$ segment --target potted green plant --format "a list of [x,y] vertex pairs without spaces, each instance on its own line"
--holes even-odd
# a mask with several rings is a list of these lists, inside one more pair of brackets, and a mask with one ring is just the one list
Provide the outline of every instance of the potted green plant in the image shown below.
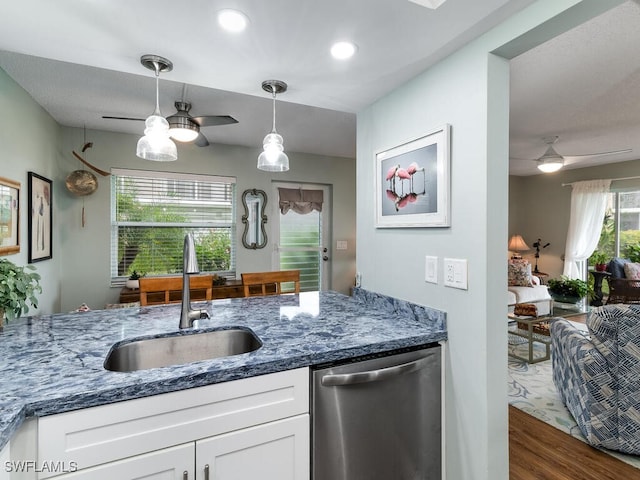
[[9,321],[19,317],[30,310],[28,304],[37,309],[38,303],[35,293],[42,293],[42,289],[40,285],[40,275],[35,272],[30,272],[26,270],[35,270],[34,266],[19,267],[7,259],[0,259],[0,328],[2,327],[5,317]]
[[606,264],[609,259],[608,255],[604,251],[596,250],[589,259],[589,264],[594,265],[595,271],[606,271]]
[[140,274],[135,270],[133,270],[125,284],[127,288],[134,289],[139,289],[139,279],[144,276],[144,274]]
[[550,279],[547,283],[549,292],[555,301],[565,303],[577,303],[589,293],[588,285],[586,281],[579,279],[573,279],[563,276],[558,279]]

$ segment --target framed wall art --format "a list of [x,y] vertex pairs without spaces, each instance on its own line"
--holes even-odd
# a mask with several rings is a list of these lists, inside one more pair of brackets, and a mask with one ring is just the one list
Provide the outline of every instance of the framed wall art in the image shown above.
[[28,172],[28,179],[29,221],[28,228],[29,240],[28,259],[29,263],[52,259],[52,181],[33,172]]
[[19,235],[19,206],[20,183],[1,177],[0,178],[0,255],[7,255],[20,252]]
[[450,186],[450,125],[446,125],[421,137],[401,145],[377,153],[375,159],[376,165],[375,182],[376,228],[409,227],[450,227],[450,208],[449,204]]

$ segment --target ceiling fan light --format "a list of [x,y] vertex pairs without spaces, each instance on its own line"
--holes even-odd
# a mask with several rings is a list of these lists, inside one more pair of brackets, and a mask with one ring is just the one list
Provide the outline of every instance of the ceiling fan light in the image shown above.
[[169,125],[164,117],[157,115],[151,115],[145,121],[146,126],[143,137],[138,140],[136,151],[136,155],[141,158],[154,161],[173,161],[177,160],[177,148],[169,136]]
[[169,130],[169,134],[174,140],[182,142],[190,142],[196,139],[199,134],[199,126],[189,119],[189,118],[177,115],[175,115],[168,118]]
[[552,173],[557,171],[561,169],[564,164],[563,160],[552,159],[545,161],[538,161],[538,169],[545,173]]
[[265,136],[263,143],[263,151],[258,158],[257,168],[264,171],[278,172],[289,171],[289,158],[284,152],[283,140],[282,136],[274,132],[272,132]]

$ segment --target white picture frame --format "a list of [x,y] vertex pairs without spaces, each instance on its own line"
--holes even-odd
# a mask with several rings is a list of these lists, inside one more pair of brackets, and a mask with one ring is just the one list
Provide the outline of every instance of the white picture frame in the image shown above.
[[391,148],[376,153],[375,158],[376,165],[375,182],[376,228],[433,227],[450,227],[450,124],[445,125],[421,137]]

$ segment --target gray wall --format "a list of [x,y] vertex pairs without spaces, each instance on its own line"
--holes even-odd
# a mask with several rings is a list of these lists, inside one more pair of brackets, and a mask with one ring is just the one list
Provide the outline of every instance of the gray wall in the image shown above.
[[[506,287],[505,257],[508,229],[508,112],[509,62],[491,54],[496,51],[510,58],[599,12],[604,2],[540,0],[358,114],[357,173],[358,182],[357,269],[361,274],[364,288],[446,311],[449,340],[445,352],[445,462],[448,479],[508,479]],[[420,136],[446,123],[452,125],[451,154],[451,227],[434,229],[375,229],[374,188],[375,153]],[[443,257],[468,259],[468,291],[443,287]],[[424,255],[436,255],[439,259],[439,281],[437,285],[424,282]],[[552,18],[575,5],[574,9],[547,23]]]
[[[513,176],[509,178],[509,235],[520,233],[530,247],[540,237],[544,243],[551,242],[550,246],[542,250],[538,262],[539,270],[549,274],[551,278],[559,277],[563,271],[564,263],[561,257],[564,253],[570,214],[571,194],[571,187],[561,185],[583,180],[623,178],[640,175],[640,160],[630,162],[616,163],[601,166],[571,170],[561,170],[553,174],[519,177]],[[640,178],[623,182],[613,182],[613,187],[624,185],[640,189]],[[523,254],[534,265],[536,251],[532,250]]]
[[[20,253],[3,257],[20,266],[26,265],[28,261],[28,189],[27,184],[28,172],[31,171],[50,179],[55,176],[57,159],[60,151],[60,128],[42,107],[36,104],[28,94],[0,69],[0,145],[0,176],[16,181],[21,183],[20,199]],[[60,270],[61,258],[59,245],[54,239],[53,252],[53,259],[35,263],[38,273],[42,276],[41,285],[44,291],[39,297],[39,310],[30,310],[30,314],[45,313],[59,310],[60,306],[59,283],[58,279]],[[53,234],[56,238],[59,230],[54,223]],[[57,186],[53,186],[53,196],[57,195]],[[57,220],[57,212],[54,205],[54,221]]]

